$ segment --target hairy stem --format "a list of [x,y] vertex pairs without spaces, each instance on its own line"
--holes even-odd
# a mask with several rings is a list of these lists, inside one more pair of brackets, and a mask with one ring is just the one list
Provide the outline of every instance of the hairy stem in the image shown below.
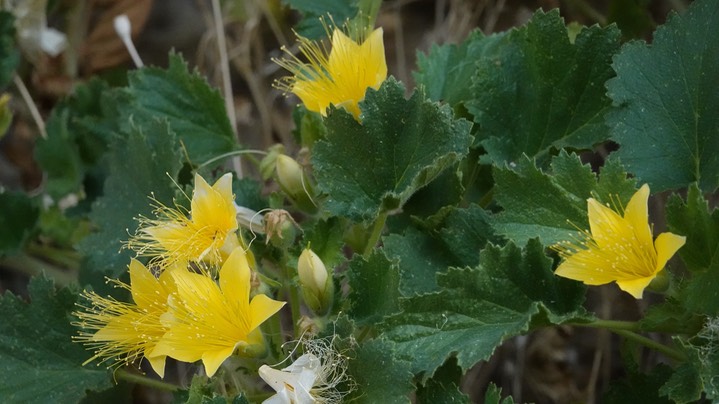
[[120,380],[124,380],[130,382],[143,385],[149,387],[160,390],[174,392],[180,388],[176,385],[159,380],[153,379],[146,376],[134,373],[129,372],[123,369],[118,369],[115,373],[115,377]]
[[363,258],[367,259],[378,242],[384,228],[385,224],[388,214],[386,211],[382,211],[379,215],[374,223],[372,231],[363,252]]

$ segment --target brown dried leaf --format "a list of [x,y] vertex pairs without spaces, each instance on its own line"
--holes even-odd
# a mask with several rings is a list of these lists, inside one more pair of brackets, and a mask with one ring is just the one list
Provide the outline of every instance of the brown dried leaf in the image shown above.
[[101,15],[84,44],[82,53],[83,59],[83,68],[88,74],[122,64],[130,60],[130,56],[120,38],[114,30],[114,18],[119,15],[126,14],[131,22],[131,35],[134,40],[142,31],[148,19],[154,0],[119,0],[114,2],[102,1],[94,1],[94,6],[106,5],[110,7],[102,11]]

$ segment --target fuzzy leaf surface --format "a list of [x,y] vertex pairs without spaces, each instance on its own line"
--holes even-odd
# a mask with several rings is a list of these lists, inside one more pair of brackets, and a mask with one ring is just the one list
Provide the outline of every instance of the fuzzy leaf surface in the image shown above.
[[391,234],[383,238],[384,253],[391,259],[397,259],[400,272],[400,284],[399,289],[404,297],[438,290],[436,278],[437,273],[446,271],[449,266],[477,266],[480,250],[490,241],[497,242],[499,240],[490,224],[490,216],[478,205],[471,205],[466,208],[450,207],[444,211],[430,229],[421,230],[414,227],[407,227],[403,234]]
[[430,182],[442,171],[466,155],[472,138],[469,134],[470,123],[464,120],[455,120],[449,107],[427,101],[420,92],[415,92],[408,101],[404,98],[405,86],[390,77],[378,91],[368,90],[364,101],[360,103],[362,114],[362,124],[358,123],[351,115],[341,110],[333,110],[326,120],[328,132],[325,140],[318,141],[314,147],[312,159],[318,184],[328,196],[324,207],[336,216],[346,216],[358,221],[371,221],[383,210],[392,210],[401,207],[416,191]]
[[475,268],[452,268],[447,273],[438,275],[439,291],[403,300],[401,305],[403,312],[386,319],[381,326],[382,337],[393,342],[399,358],[410,361],[414,375],[420,375],[422,382],[426,381],[449,356],[456,356],[458,365],[465,370],[478,362],[489,358],[497,347],[507,338],[524,333],[532,326],[546,324],[558,324],[573,318],[585,318],[582,306],[585,287],[577,282],[555,277],[551,270],[552,262],[544,253],[542,245],[535,239],[530,241],[524,251],[511,243],[503,247],[489,245],[481,253],[479,266]]
[[363,324],[374,323],[381,320],[385,316],[397,312],[399,308],[399,293],[398,289],[399,281],[399,272],[396,266],[386,258],[380,250],[375,250],[366,261],[361,255],[355,255],[349,264],[348,274],[351,291],[349,298],[352,303],[352,307],[349,314],[357,324]]
[[8,292],[0,297],[0,310],[3,314],[3,320],[0,324],[0,375],[0,395],[5,403],[50,402],[79,402],[85,395],[87,390],[103,390],[113,385],[110,373],[103,367],[83,367],[82,363],[90,357],[90,352],[70,339],[77,332],[70,323],[70,312],[76,308],[77,295],[67,289],[56,290],[52,281],[44,278],[32,278],[28,288],[32,302],[28,303]]
[[708,205],[697,185],[693,184],[688,191],[686,202],[677,195],[673,195],[667,204],[667,218],[669,229],[677,234],[686,236],[686,243],[678,252],[693,275],[687,280],[683,291],[686,307],[694,311],[713,316],[719,314],[719,210],[715,209],[710,210]]
[[227,115],[223,99],[217,90],[210,87],[205,78],[196,72],[189,72],[187,65],[179,55],[171,55],[168,69],[148,67],[134,71],[128,76],[129,84],[126,91],[132,98],[129,107],[122,110],[127,118],[127,123],[131,120],[141,126],[157,119],[166,119],[172,131],[176,133],[179,140],[183,145],[192,163],[200,164],[211,158],[232,151],[236,146],[235,136]]
[[514,241],[521,244],[534,237],[539,237],[543,243],[549,245],[579,235],[577,228],[588,229],[587,208],[587,198],[593,197],[603,202],[615,203],[617,198],[625,205],[635,190],[633,181],[628,179],[620,164],[609,160],[603,168],[598,179],[589,166],[582,164],[578,156],[562,152],[553,159],[549,170],[545,172],[538,168],[527,158],[521,159],[514,168],[496,168],[493,173],[496,183],[496,200],[505,209],[494,217],[497,232]]
[[719,35],[719,1],[696,1],[681,15],[672,15],[666,23],[655,31],[651,45],[641,42],[628,42],[614,60],[613,67],[618,76],[607,83],[608,93],[616,109],[606,118],[614,139],[622,146],[616,154],[641,181],[649,183],[654,191],[680,188],[696,181],[704,192],[711,192],[719,186],[719,119],[719,91],[719,43],[716,39]]
[[418,69],[414,76],[417,86],[422,85],[426,89],[428,97],[435,101],[443,101],[454,107],[458,104],[463,103],[473,98],[472,88],[468,84],[477,70],[478,61],[488,57],[497,49],[496,44],[504,37],[504,33],[495,34],[487,37],[479,30],[474,30],[469,37],[460,44],[434,45],[426,55],[422,53],[417,53],[417,61]]
[[373,340],[363,344],[355,351],[348,365],[348,372],[358,386],[348,401],[366,404],[379,403],[398,404],[410,403],[409,394],[413,391],[412,376],[409,363],[397,358],[390,343],[380,340]]
[[[117,138],[108,155],[108,176],[104,186],[104,195],[96,200],[92,207],[90,218],[97,227],[97,231],[88,236],[80,242],[79,248],[87,257],[85,266],[90,271],[80,275],[97,288],[102,288],[104,283],[103,276],[116,277],[125,272],[133,254],[128,249],[120,249],[137,227],[136,217],[142,215],[152,218],[151,194],[158,201],[171,207],[175,187],[171,179],[176,177],[181,165],[181,154],[176,144],[175,136],[166,123],[155,120],[149,125],[142,128],[136,127],[124,138]],[[92,273],[100,276],[84,278]]]
[[604,116],[610,105],[604,86],[605,81],[614,75],[610,65],[612,56],[619,48],[620,33],[616,26],[583,28],[572,44],[558,8],[547,13],[539,10],[526,25],[512,30],[497,43],[497,50],[490,57],[479,60],[472,88],[474,98],[466,104],[481,130],[477,141],[488,151],[483,161],[498,164],[517,161],[525,154],[531,157],[542,157],[553,148],[569,148],[586,149],[609,138],[608,128],[604,124]]

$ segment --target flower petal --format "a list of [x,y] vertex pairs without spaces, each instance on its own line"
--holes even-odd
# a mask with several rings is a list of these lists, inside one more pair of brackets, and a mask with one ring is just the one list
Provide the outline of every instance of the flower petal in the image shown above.
[[218,179],[212,187],[221,197],[227,200],[234,200],[232,189],[232,173],[228,172]]
[[656,271],[658,272],[663,269],[667,262],[686,242],[686,237],[677,235],[669,232],[666,232],[659,235],[654,242],[657,255],[657,264]]
[[251,316],[250,330],[254,330],[261,324],[281,309],[285,304],[285,302],[277,301],[270,298],[263,294],[254,295],[249,308]]
[[208,377],[212,377],[216,372],[220,366],[234,351],[236,347],[232,347],[209,351],[206,351],[202,356],[202,361],[206,372]]
[[387,77],[387,69],[384,44],[383,39],[383,28],[378,28],[373,31],[365,40],[360,47],[361,60],[364,62],[361,71],[365,76],[364,82],[371,83],[369,86],[377,90]]
[[644,184],[632,197],[626,207],[624,214],[625,219],[633,228],[635,232],[635,236],[643,246],[652,246],[652,237],[651,228],[648,221],[648,206],[647,206],[650,190],[648,185]]
[[601,285],[610,283],[616,279],[616,274],[601,267],[605,259],[595,250],[584,250],[576,253],[564,260],[555,271],[555,275],[561,276],[570,279],[581,281],[585,284],[590,285]]
[[164,378],[166,358],[166,356],[162,355],[164,356],[146,357],[154,371],[162,378]]
[[248,313],[249,307],[251,272],[243,247],[236,247],[232,252],[223,265],[220,271],[219,282],[223,295],[236,313]]
[[618,238],[629,238],[633,237],[633,233],[626,223],[624,219],[612,209],[602,204],[593,198],[589,198],[587,202],[588,210],[588,216],[592,238],[600,248],[605,245],[615,243]]
[[621,290],[625,291],[629,293],[637,299],[642,299],[644,289],[647,287],[656,276],[656,273],[647,277],[628,280],[617,280],[617,284]]
[[129,269],[132,299],[139,308],[147,308],[153,305],[156,301],[158,282],[154,275],[141,263],[135,259],[131,259]]

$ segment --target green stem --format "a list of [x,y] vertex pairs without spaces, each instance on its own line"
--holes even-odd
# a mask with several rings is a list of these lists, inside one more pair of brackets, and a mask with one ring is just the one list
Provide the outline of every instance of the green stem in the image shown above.
[[246,154],[259,154],[266,155],[267,153],[266,151],[250,149],[246,149],[244,150],[238,150],[222,154],[214,157],[206,161],[198,166],[197,169],[199,169],[215,162],[216,161],[229,157]]
[[379,215],[374,223],[373,227],[372,232],[365,246],[363,253],[363,258],[367,259],[378,242],[384,228],[385,224],[388,214],[386,211],[382,211]]
[[662,344],[656,341],[636,333],[641,330],[639,323],[635,322],[597,319],[588,323],[567,323],[572,325],[579,326],[606,329],[624,337],[639,343],[651,349],[653,349],[664,354],[668,357],[675,360],[680,361],[686,360],[685,356],[682,352]]
[[359,0],[358,5],[359,12],[358,13],[359,18],[366,18],[367,23],[366,24],[367,32],[371,31],[375,24],[376,19],[381,6],[382,0]]
[[76,251],[72,250],[57,248],[42,244],[30,243],[26,246],[26,250],[31,256],[41,257],[67,268],[73,270],[79,270],[81,259],[81,254]]
[[67,286],[77,282],[77,274],[76,270],[67,270],[25,254],[20,254],[2,258],[0,262],[3,266],[24,274],[31,276],[37,276],[43,274],[52,279],[60,286]]
[[664,354],[668,357],[677,361],[682,362],[686,360],[686,356],[681,352],[675,349],[671,348],[656,341],[633,332],[624,330],[615,330],[612,332],[639,343],[651,349],[653,349]]
[[578,323],[572,325],[581,326],[585,326],[595,328],[600,328],[607,329],[613,331],[623,330],[624,331],[638,332],[640,329],[639,323],[630,321],[623,321],[609,320],[597,319],[589,323]]
[[284,283],[290,306],[292,318],[293,332],[293,338],[298,337],[297,332],[297,325],[301,316],[300,307],[301,301],[299,295],[299,287],[293,284],[295,269],[287,265],[287,257],[285,256],[282,263],[285,269],[285,276]]
[[163,381],[150,378],[146,376],[134,373],[129,372],[123,369],[118,369],[114,374],[117,379],[126,381],[142,385],[160,390],[173,392],[179,390],[178,386]]

